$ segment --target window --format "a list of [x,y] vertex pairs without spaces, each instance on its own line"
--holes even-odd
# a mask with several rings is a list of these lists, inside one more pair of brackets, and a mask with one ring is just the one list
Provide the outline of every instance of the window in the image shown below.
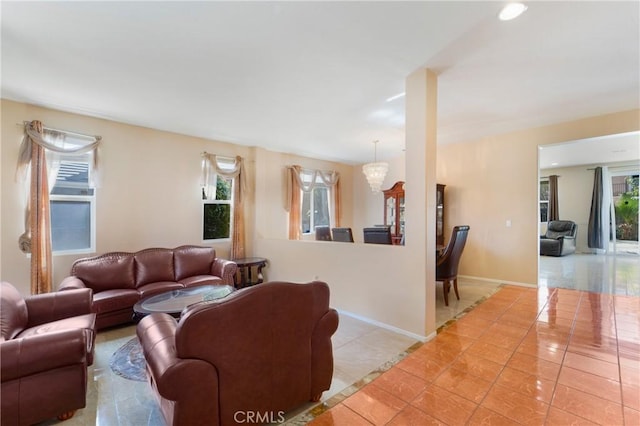
[[539,191],[540,197],[539,204],[540,218],[540,222],[547,222],[548,220],[549,195],[550,189],[549,182],[548,178],[540,179],[540,186]]
[[[91,183],[93,156],[91,152],[83,154],[61,154],[59,161],[54,162],[52,170],[59,166],[53,187],[50,191],[50,201],[51,235],[52,249],[55,254],[84,253],[95,251],[95,189]],[[65,143],[69,143],[71,138],[67,137]]]
[[[231,235],[232,220],[233,214],[233,178],[227,178],[215,173],[213,177],[215,181],[215,194],[211,194],[208,198],[204,185],[202,188],[203,210],[203,241],[229,239]],[[232,171],[235,166],[235,159],[218,158],[218,166],[224,170]]]
[[[317,175],[315,185],[311,191],[302,191],[301,220],[302,230],[303,234],[308,234],[314,232],[316,226],[330,226],[331,218],[330,214],[331,208],[330,204],[331,194],[331,189],[323,182],[321,177]],[[303,172],[302,179],[306,187],[311,181],[312,175]]]

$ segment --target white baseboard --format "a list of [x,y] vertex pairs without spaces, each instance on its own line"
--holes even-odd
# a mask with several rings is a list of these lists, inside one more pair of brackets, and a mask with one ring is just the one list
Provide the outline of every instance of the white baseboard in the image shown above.
[[428,335],[429,336],[424,336],[413,333],[403,329],[365,317],[346,311],[337,309],[341,315],[345,315],[353,318],[376,326],[396,333],[405,335],[406,336],[419,341],[424,342],[428,341],[436,337],[437,333],[435,331]]
[[493,278],[487,278],[479,277],[464,275],[458,275],[458,277],[467,279],[474,280],[489,282],[504,284],[514,285],[519,286],[533,288],[537,288],[537,284],[526,283],[511,281]]

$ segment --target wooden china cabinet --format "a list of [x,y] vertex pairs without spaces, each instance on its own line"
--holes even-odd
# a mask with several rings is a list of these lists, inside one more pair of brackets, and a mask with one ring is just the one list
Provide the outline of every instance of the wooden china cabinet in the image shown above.
[[[384,225],[390,226],[393,244],[400,244],[405,231],[405,220],[404,216],[405,208],[405,200],[404,181],[398,181],[389,189],[383,191],[384,197]],[[445,185],[441,184],[437,184],[436,201],[436,246],[444,246],[444,232],[445,226],[444,213],[445,199],[444,195]]]
[[404,233],[405,223],[404,215],[405,205],[405,200],[404,181],[398,181],[389,189],[383,191],[384,197],[384,223],[386,226],[390,226],[393,244],[400,244]]

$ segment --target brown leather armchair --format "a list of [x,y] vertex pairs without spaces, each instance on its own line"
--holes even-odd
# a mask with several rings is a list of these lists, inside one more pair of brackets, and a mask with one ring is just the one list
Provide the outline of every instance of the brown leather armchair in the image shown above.
[[137,326],[137,332],[147,363],[148,376],[168,425],[220,425],[264,423],[281,421],[285,412],[306,402],[319,400],[322,392],[330,388],[333,370],[333,359],[331,337],[338,325],[338,313],[329,307],[329,286],[323,282],[300,284],[280,282],[271,282],[239,290],[222,299],[191,305],[184,310],[179,321],[166,314],[153,314],[144,318]]
[[86,406],[87,368],[93,361],[95,337],[95,314],[91,313],[92,291],[88,289],[42,294],[23,298],[16,288],[6,282],[2,282],[0,292],[0,349],[1,413],[0,422],[3,426],[31,424],[56,416],[62,419],[70,417],[78,409]]

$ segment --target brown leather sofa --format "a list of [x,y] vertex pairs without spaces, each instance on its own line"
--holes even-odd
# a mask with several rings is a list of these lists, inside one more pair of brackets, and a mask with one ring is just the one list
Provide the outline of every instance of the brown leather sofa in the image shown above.
[[113,252],[93,257],[79,259],[74,262],[71,269],[71,276],[64,278],[59,287],[59,291],[77,288],[91,288],[93,292],[93,309],[97,314],[96,325],[98,329],[131,322],[133,314],[133,306],[141,299],[171,290],[204,285],[233,285],[237,266],[234,262],[216,257],[215,251],[212,247],[189,246],[181,246],[174,249],[164,248],[150,248],[135,253]]
[[87,368],[93,361],[95,338],[95,314],[91,313],[92,293],[90,289],[81,289],[60,293],[48,293],[23,298],[16,288],[6,282],[2,282],[0,292],[0,387],[1,410],[0,423],[4,426],[33,424],[55,416],[68,417],[76,410],[86,406]]
[[338,327],[338,313],[329,307],[329,288],[326,283],[317,281],[305,284],[272,282],[241,289],[222,299],[191,305],[184,310],[179,321],[166,314],[153,314],[144,318],[137,326],[137,332],[147,363],[148,377],[168,425],[222,425],[282,422],[284,413],[306,402],[319,400],[322,392],[330,388],[333,370],[333,359],[331,337]]

